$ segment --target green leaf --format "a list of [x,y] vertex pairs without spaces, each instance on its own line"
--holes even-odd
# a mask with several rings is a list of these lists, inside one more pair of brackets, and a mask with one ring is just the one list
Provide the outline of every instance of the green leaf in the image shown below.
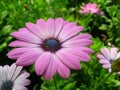
[[118,80],[117,80],[116,76],[117,78],[117,73],[115,73],[109,77],[106,83],[110,86],[115,86],[113,87],[120,86],[120,81]]
[[92,39],[94,43],[91,47],[90,45],[90,48],[97,52],[101,49],[100,48],[104,47],[104,43],[98,38],[92,38]]
[[7,12],[6,10],[2,12],[1,19],[3,20],[8,14],[8,10]]
[[8,26],[4,26],[1,32],[0,36],[9,34],[12,28],[12,26],[10,25],[6,25]]
[[69,83],[62,89],[65,90],[75,90],[75,86],[76,82],[77,81],[73,81],[75,82]]
[[[33,90],[38,90],[36,89],[38,85],[35,85],[33,88]],[[40,89],[39,88],[39,90],[40,90]]]
[[102,24],[99,28],[101,30],[107,30],[108,26],[106,24]]
[[115,15],[117,12],[117,6],[113,5],[111,6],[106,8],[107,11],[111,17],[115,16]]
[[0,45],[0,53],[3,49],[3,48],[7,46],[7,43],[5,42],[1,44]]

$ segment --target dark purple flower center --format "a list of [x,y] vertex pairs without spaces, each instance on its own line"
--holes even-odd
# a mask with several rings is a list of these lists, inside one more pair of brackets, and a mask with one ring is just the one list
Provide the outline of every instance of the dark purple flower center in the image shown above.
[[54,52],[58,50],[58,48],[59,50],[61,46],[58,40],[51,38],[53,39],[48,39],[43,42],[42,47],[45,51],[49,51]]
[[13,86],[13,82],[11,81],[4,81],[1,86],[1,90],[12,90]]

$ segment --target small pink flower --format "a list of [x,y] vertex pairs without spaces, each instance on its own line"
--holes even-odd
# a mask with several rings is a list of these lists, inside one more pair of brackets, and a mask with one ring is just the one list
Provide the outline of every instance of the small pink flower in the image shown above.
[[30,74],[25,71],[21,71],[23,67],[21,66],[16,66],[16,64],[12,64],[11,66],[6,65],[2,67],[1,65],[0,68],[0,90],[29,90],[24,86],[26,86],[30,84],[30,80],[26,79],[28,78]]
[[76,70],[77,70],[81,69],[80,65],[80,61],[85,61],[85,62],[90,60],[89,54],[93,52],[91,49],[87,48],[87,46],[91,45],[93,42],[90,40],[91,36],[92,35],[79,33],[80,32],[83,30],[83,26],[76,26],[76,24],[75,23],[71,23],[67,21],[65,21],[61,18],[58,18],[55,20],[51,18],[46,21],[39,19],[36,24],[30,23],[26,23],[26,27],[25,28],[21,28],[17,31],[10,34],[18,40],[12,42],[9,46],[14,47],[18,47],[14,49],[7,54],[9,58],[13,59],[17,59],[16,63],[17,65],[26,66],[33,64],[35,64],[35,70],[38,76],[39,75],[43,75],[43,77],[47,80],[51,79],[54,75],[56,73],[58,73],[61,77],[66,78],[68,78],[70,75],[70,70],[69,68]]
[[101,12],[98,7],[97,4],[88,3],[88,4],[83,5],[79,11],[80,13],[85,14],[94,14],[103,15],[104,13],[105,12]]
[[[114,47],[110,49],[106,48],[102,48],[101,50],[101,54],[99,54],[96,56],[100,59],[100,63],[103,64],[103,68],[105,68],[109,70],[110,73],[112,71],[111,66],[113,62],[114,61],[118,59],[119,57],[120,59],[120,52],[118,52],[118,48]],[[118,73],[120,73],[119,71]]]

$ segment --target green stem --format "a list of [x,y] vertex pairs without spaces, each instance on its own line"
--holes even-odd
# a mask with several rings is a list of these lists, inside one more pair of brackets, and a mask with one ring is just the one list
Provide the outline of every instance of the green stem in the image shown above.
[[55,90],[59,90],[57,89],[57,85],[56,80],[55,75],[53,79],[54,79]]
[[[97,88],[101,85],[106,82],[106,80],[114,73],[112,72],[110,73],[109,73],[105,79],[100,81],[99,84],[96,84],[93,90],[97,90]],[[101,78],[98,80],[99,81]]]
[[113,73],[112,71],[102,82],[102,83],[106,82],[106,81]]

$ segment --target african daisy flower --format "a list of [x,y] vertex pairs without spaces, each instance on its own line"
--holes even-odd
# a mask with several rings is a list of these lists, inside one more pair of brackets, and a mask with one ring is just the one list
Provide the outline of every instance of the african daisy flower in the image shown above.
[[16,66],[16,64],[12,64],[11,66],[6,65],[2,67],[1,65],[0,68],[0,90],[28,90],[25,86],[30,84],[30,80],[29,80],[25,78],[29,77],[30,74],[25,71],[21,71],[23,67],[21,66]]
[[65,21],[61,18],[57,18],[56,20],[50,18],[46,21],[39,19],[36,24],[30,23],[26,23],[26,27],[25,28],[21,28],[17,31],[10,34],[18,40],[12,42],[9,46],[14,47],[18,47],[14,49],[7,54],[9,58],[13,59],[17,59],[16,63],[17,65],[26,66],[30,65],[35,63],[35,70],[37,74],[37,75],[41,75],[47,80],[51,79],[54,75],[56,72],[63,78],[68,78],[70,75],[70,70],[69,68],[76,70],[78,70],[81,68],[80,65],[80,61],[89,61],[90,59],[89,54],[93,52],[91,49],[90,49],[86,47],[90,45],[94,42],[90,41],[91,35],[87,34],[78,34],[79,32],[83,30],[83,26],[76,26],[76,24]]
[[[118,65],[116,64],[116,60],[118,64],[118,60],[120,58],[120,52],[118,52],[118,48],[114,47],[110,49],[107,48],[103,48],[101,49],[101,53],[96,56],[100,59],[100,63],[103,64],[103,68],[105,68],[108,69],[110,73],[113,69],[112,69],[112,65],[115,63],[115,64]],[[112,63],[113,63],[113,64]],[[115,65],[114,65],[115,66]],[[117,66],[116,67],[117,67]],[[117,69],[117,68],[116,68]],[[120,70],[119,70],[120,71]]]
[[97,5],[97,4],[88,3],[88,4],[83,5],[79,11],[80,13],[85,14],[94,14],[103,15],[104,13],[100,11],[100,10]]

